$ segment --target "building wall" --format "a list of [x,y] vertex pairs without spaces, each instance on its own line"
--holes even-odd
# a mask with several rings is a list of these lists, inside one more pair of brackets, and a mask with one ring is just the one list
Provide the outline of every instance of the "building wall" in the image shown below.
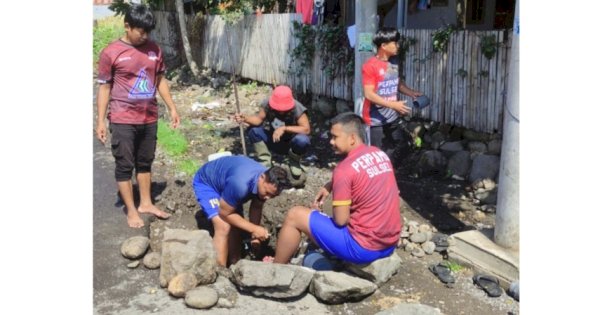
[[[437,7],[433,6],[426,10],[418,10],[410,15],[407,11],[406,24],[406,29],[437,29],[445,26],[448,24],[457,24],[457,15],[456,10],[457,0],[448,0],[448,6],[444,7]],[[496,0],[485,0],[485,4],[484,22],[481,24],[467,24],[466,29],[471,30],[492,30],[494,25],[495,10],[496,4]],[[398,5],[396,4],[383,18],[383,25],[386,26],[401,28],[397,25]]]

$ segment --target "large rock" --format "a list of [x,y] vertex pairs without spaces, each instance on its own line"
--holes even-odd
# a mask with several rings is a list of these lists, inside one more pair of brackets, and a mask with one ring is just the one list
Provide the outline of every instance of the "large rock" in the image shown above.
[[313,103],[318,111],[326,118],[328,118],[334,116],[336,111],[336,104],[335,100],[327,97],[319,97],[315,104]]
[[468,145],[469,151],[472,153],[485,154],[487,151],[487,147],[485,143],[478,141],[472,141],[468,143]]
[[186,292],[196,287],[198,283],[198,281],[194,274],[187,272],[179,274],[170,280],[168,286],[168,291],[172,296],[177,297],[184,297],[186,294]]
[[451,156],[448,162],[448,166],[447,168],[450,173],[456,175],[463,177],[467,177],[468,173],[471,166],[471,162],[470,153],[467,151],[458,151]]
[[445,171],[447,163],[447,160],[440,151],[434,150],[430,150],[423,153],[417,162],[417,166],[419,170],[422,174],[429,174],[433,173],[438,174],[443,174]]
[[253,261],[242,259],[230,268],[233,272],[234,276],[233,280],[241,290],[256,296],[264,296],[274,298],[290,298],[299,296],[306,291],[312,279],[315,272],[314,270],[304,267],[292,265],[286,265]]
[[468,129],[463,131],[462,137],[470,141],[478,141],[485,142],[489,140],[490,139],[490,135],[486,133],[473,131],[474,130],[468,130]]
[[222,276],[218,276],[216,282],[207,286],[213,289],[217,292],[218,296],[217,306],[224,308],[231,308],[235,306],[237,302],[238,298],[238,292],[234,284],[227,278]]
[[464,150],[464,148],[461,141],[456,141],[452,142],[446,142],[441,145],[439,149],[446,156],[451,156],[456,152]]
[[170,280],[177,275],[181,273],[188,272],[192,273],[197,279],[200,285],[213,283],[217,277],[216,270],[216,252],[213,246],[211,238],[206,230],[197,230],[193,231],[177,229],[167,229],[164,233],[164,238],[162,247],[161,265],[159,279],[161,287],[167,286]]
[[149,238],[142,236],[135,236],[128,239],[122,244],[121,249],[121,254],[125,257],[129,259],[137,259],[141,257],[147,250],[150,242]]
[[394,253],[388,257],[377,260],[369,264],[357,264],[347,263],[346,265],[349,271],[360,277],[375,283],[378,286],[388,281],[400,268],[402,261],[399,256]]
[[478,180],[487,178],[491,179],[495,179],[497,174],[498,174],[500,161],[498,156],[492,155],[477,155],[473,160],[471,171],[469,177],[470,182],[474,182]]
[[491,140],[488,144],[488,153],[492,155],[500,155],[501,151],[502,142],[501,140],[495,139],[496,140]]
[[190,307],[200,309],[206,309],[211,307],[218,303],[218,296],[217,292],[213,289],[205,286],[201,286],[187,292],[185,296],[185,303]]
[[378,288],[375,284],[369,281],[338,272],[330,271],[320,271],[316,272],[310,285],[309,292],[323,302],[331,304],[336,304],[343,303],[347,301],[356,301],[360,300],[374,292]]
[[392,308],[378,312],[376,315],[443,315],[439,309],[427,305],[421,304],[398,304]]
[[336,99],[336,113],[339,114],[346,112],[350,112],[354,110],[353,109],[351,106],[350,102],[342,99]]
[[150,246],[152,251],[160,253],[162,249],[161,248],[165,229],[169,229],[198,230],[198,223],[197,219],[194,215],[187,211],[175,211],[168,220],[156,220],[150,224]]
[[146,268],[151,269],[156,269],[160,266],[161,256],[159,253],[155,252],[151,252],[151,253],[146,254],[143,259],[143,263]]

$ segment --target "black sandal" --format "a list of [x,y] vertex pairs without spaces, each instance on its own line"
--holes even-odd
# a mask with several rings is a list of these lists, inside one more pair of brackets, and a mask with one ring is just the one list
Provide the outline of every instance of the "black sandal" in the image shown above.
[[438,265],[433,265],[429,266],[429,270],[439,278],[442,282],[446,284],[450,284],[455,283],[455,279],[449,267],[441,263],[436,264]]
[[488,275],[482,274],[478,274],[473,277],[473,282],[480,287],[491,297],[498,297],[502,295],[503,291],[499,284],[499,280],[495,277]]

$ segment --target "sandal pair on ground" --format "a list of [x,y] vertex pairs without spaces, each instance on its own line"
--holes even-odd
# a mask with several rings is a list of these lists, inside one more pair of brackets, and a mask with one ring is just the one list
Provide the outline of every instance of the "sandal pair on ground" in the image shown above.
[[[503,292],[499,284],[499,280],[495,277],[489,275],[481,274],[476,274],[473,278],[473,282],[487,293],[491,297],[497,297],[501,296]],[[448,266],[442,263],[438,263],[437,265],[430,265],[429,270],[435,275],[444,283],[450,286],[456,282],[456,280]]]

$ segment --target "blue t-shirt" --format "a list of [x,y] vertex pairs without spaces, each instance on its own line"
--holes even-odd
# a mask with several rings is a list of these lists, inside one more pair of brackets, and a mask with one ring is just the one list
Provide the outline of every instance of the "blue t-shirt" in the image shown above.
[[245,156],[226,156],[207,163],[198,170],[194,178],[194,182],[198,183],[202,183],[211,187],[220,194],[221,198],[230,205],[235,208],[241,207],[246,202],[250,199],[257,196],[258,192],[258,177],[267,170],[265,166]]

